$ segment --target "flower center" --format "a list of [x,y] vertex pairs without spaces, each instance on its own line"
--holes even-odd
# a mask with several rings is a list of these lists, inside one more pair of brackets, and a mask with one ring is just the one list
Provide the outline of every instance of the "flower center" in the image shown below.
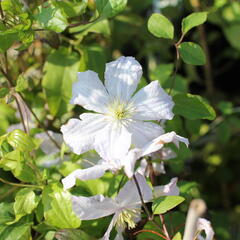
[[110,104],[108,108],[111,116],[118,120],[126,119],[131,117],[132,115],[133,108],[131,104],[123,103],[118,100],[114,100],[112,104]]
[[119,228],[124,229],[127,227],[129,228],[127,229],[132,229],[136,227],[136,225],[135,221],[137,217],[140,213],[141,210],[139,209],[126,209],[128,210],[123,210],[119,215],[118,220],[117,218],[116,224]]

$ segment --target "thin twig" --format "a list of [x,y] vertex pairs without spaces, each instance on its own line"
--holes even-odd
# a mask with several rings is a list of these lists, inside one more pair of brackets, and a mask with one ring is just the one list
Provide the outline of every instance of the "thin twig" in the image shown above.
[[162,214],[158,215],[160,216],[161,224],[162,222],[163,231],[165,235],[167,238],[167,240],[171,240],[171,239],[167,230],[166,225],[164,220],[164,216]]
[[143,229],[145,230],[140,230],[136,232],[133,233],[133,235],[136,235],[143,232],[147,232],[152,233],[156,235],[161,237],[162,238],[167,240],[167,238],[163,235],[159,233],[152,230],[151,230]]
[[35,185],[26,184],[18,183],[13,183],[1,178],[0,176],[0,181],[6,184],[18,187],[23,187],[36,188],[43,189],[43,186]]

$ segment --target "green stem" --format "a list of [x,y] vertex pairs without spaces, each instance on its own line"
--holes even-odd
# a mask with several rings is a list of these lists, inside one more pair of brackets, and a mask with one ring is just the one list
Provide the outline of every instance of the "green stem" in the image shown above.
[[0,177],[0,181],[6,184],[18,187],[23,187],[36,188],[43,189],[43,186],[35,185],[26,184],[18,183],[13,183],[1,178]]

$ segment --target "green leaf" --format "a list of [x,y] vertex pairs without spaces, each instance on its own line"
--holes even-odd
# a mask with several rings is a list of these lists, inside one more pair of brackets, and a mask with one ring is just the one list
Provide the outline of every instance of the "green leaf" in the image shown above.
[[218,105],[219,110],[225,115],[231,115],[233,112],[233,104],[232,102],[224,101],[220,101]]
[[96,6],[100,16],[109,18],[114,16],[123,11],[127,4],[127,0],[97,0],[96,2]]
[[182,240],[182,237],[180,232],[176,233],[172,240]]
[[32,240],[31,233],[31,227],[32,223],[30,222],[29,221],[29,217],[24,217],[19,221],[11,225],[0,225],[0,239],[3,240]]
[[173,112],[191,120],[201,119],[205,119],[212,120],[216,117],[216,114],[213,108],[201,97],[197,95],[185,94],[178,94],[173,97],[175,104],[175,105],[173,109]]
[[28,83],[27,81],[22,74],[20,74],[17,80],[17,83],[15,89],[17,92],[22,92],[24,90],[28,88]]
[[36,174],[31,167],[30,167],[27,162],[29,160],[25,158],[24,155],[24,154],[17,150],[13,151],[4,155],[0,161],[0,168],[2,168],[6,171],[12,171],[13,175],[20,180],[26,182],[35,182],[36,180]]
[[77,230],[73,229],[69,230],[67,229],[63,229],[65,230],[60,230],[56,232],[55,237],[58,240],[80,240],[78,239],[85,240],[95,240],[95,238],[91,236],[90,236],[81,230]]
[[207,12],[196,12],[198,13],[193,13],[189,15],[182,20],[182,33],[185,34],[190,30],[195,27],[204,23],[207,19]]
[[30,214],[37,206],[40,199],[40,197],[35,194],[33,190],[28,188],[24,188],[19,191],[18,192],[16,195],[14,204],[13,209],[14,207],[15,218],[14,222],[16,222],[21,218],[26,215]]
[[152,210],[154,214],[163,214],[175,207],[181,203],[185,200],[183,197],[179,196],[164,196],[166,197],[161,197],[153,201]]
[[240,50],[240,33],[239,35],[240,29],[240,25],[239,23],[237,24],[231,24],[231,25],[224,28],[224,33],[227,39],[231,45],[233,47],[239,50]]
[[3,98],[9,93],[9,89],[4,87],[0,89],[0,98]]
[[16,33],[8,33],[0,32],[0,53],[3,52],[4,52],[11,47],[15,40],[16,41],[18,38],[18,34]]
[[161,14],[155,13],[153,14],[152,14],[148,21],[148,30],[155,36],[159,38],[162,38],[173,39],[174,33],[174,28],[171,22],[164,16]]
[[50,5],[47,5],[48,3],[44,6],[39,8],[39,12],[35,17],[35,18],[40,24],[43,28],[51,30],[58,32],[60,32],[64,31],[67,26],[67,20],[63,14],[62,14],[60,9]]
[[14,218],[13,207],[13,203],[9,203],[4,202],[0,203],[0,225],[5,223],[8,222],[12,221]]
[[57,227],[61,229],[68,228],[77,228],[79,227],[81,222],[80,220],[75,214],[72,209],[72,206],[71,195],[69,192],[65,191],[56,184],[52,184],[48,186],[43,190],[43,198],[42,198],[44,209],[44,216],[47,224]]
[[20,129],[16,129],[9,133],[9,134],[7,138],[8,143],[14,148],[24,152],[25,151],[31,151],[36,148],[36,147],[31,137],[27,134],[21,130]]
[[202,49],[198,44],[191,42],[182,42],[178,47],[179,52],[181,57],[185,63],[195,65],[204,65],[206,61],[205,56],[205,55]]
[[69,103],[72,91],[72,85],[77,79],[77,75],[79,64],[79,55],[76,53],[70,53],[66,48],[61,48],[55,51],[49,56],[47,61],[44,66],[44,70],[45,74],[43,78],[42,85],[44,89],[48,104],[50,112],[53,116],[67,112],[67,107]]

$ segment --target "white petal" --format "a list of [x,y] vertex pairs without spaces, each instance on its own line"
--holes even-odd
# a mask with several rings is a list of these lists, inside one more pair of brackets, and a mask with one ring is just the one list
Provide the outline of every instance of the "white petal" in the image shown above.
[[174,115],[173,114],[172,109],[174,105],[174,103],[172,100],[171,96],[168,95],[160,86],[158,82],[159,81],[153,81],[145,87],[140,90],[135,95],[131,100],[134,104],[136,108],[134,118],[140,120],[153,120],[168,119],[172,119]]
[[96,73],[92,71],[87,71],[85,72],[79,72],[78,75],[78,81],[73,84],[72,91],[72,96],[71,103],[73,104],[77,104],[82,106],[86,109],[95,111],[101,113],[106,112],[106,107],[109,101],[109,96],[103,84]]
[[[117,195],[116,200],[121,206],[127,208],[136,207],[140,207],[141,203],[141,200],[138,192],[137,187],[133,179],[127,182]],[[151,201],[152,197],[152,190],[148,184],[147,183],[145,177],[138,173],[134,176],[136,176],[138,182],[143,198],[144,202],[148,202]]]
[[110,123],[104,128],[96,135],[95,146],[96,151],[97,151],[102,158],[106,160],[111,161],[122,159],[127,154],[131,144],[131,135],[123,125],[116,122],[113,123]]
[[211,225],[210,221],[207,220],[203,218],[199,218],[197,224],[197,230],[200,231],[204,230],[206,234],[206,238],[203,238],[200,234],[198,237],[199,240],[212,240],[214,236],[214,232]]
[[[50,154],[54,154],[60,151],[53,142],[49,139],[48,135],[44,132],[43,132],[35,135],[35,137],[41,139],[42,141],[41,145],[40,146],[44,153],[50,155]],[[62,134],[57,133],[50,131],[48,131],[49,135],[61,146],[63,139]]]
[[101,195],[97,195],[92,197],[88,197],[78,196],[80,197],[74,196],[72,198],[72,203],[73,209],[77,216],[82,220],[89,220],[101,218],[112,214],[116,212],[118,208],[118,206],[116,202],[110,198],[105,198],[105,197]]
[[160,174],[165,174],[166,173],[164,165],[164,164],[161,160],[161,163],[159,163],[153,162],[152,164],[155,174],[159,175]]
[[176,158],[177,155],[176,154],[172,149],[167,147],[163,147],[161,150],[152,154],[151,155],[153,159],[161,158],[159,159],[163,160],[167,160],[171,159]]
[[140,165],[136,171],[137,172],[144,176],[149,177],[148,164],[146,159],[145,158],[141,160]]
[[72,187],[76,184],[76,179],[85,180],[96,179],[102,177],[104,174],[109,168],[109,166],[105,165],[96,165],[94,166],[89,168],[83,169],[78,169],[74,171],[66,177],[62,179],[62,184],[63,182],[64,189],[68,189]]
[[113,217],[109,225],[107,230],[104,235],[102,239],[101,237],[101,240],[110,240],[110,234],[116,222],[119,215],[117,212]]
[[132,133],[132,143],[135,147],[140,148],[144,147],[145,145],[160,135],[164,133],[164,131],[160,125],[150,122],[137,121],[133,121],[126,126],[129,132]]
[[188,146],[189,143],[187,139],[178,135],[174,132],[173,131],[162,135],[161,135],[145,145],[142,150],[142,156],[144,156],[160,150],[164,145],[165,144],[172,142],[178,147],[179,147],[179,141],[183,142],[184,143]]
[[163,196],[178,196],[179,194],[179,189],[177,185],[177,180],[179,179],[175,178],[172,178],[169,184],[164,185],[162,186],[158,186],[154,187],[153,193],[155,198],[157,198]]
[[104,115],[98,114],[89,113],[85,113],[79,116],[83,119],[82,120],[74,119],[70,119],[67,124],[66,124],[61,127],[61,131],[63,135],[64,140],[74,153],[79,154],[83,153],[89,150],[94,149],[94,146],[95,136],[99,130],[100,130],[108,123],[106,123]]
[[141,154],[141,150],[136,148],[131,150],[130,150],[126,156],[127,157],[123,158],[122,162],[122,166],[124,166],[124,169],[126,174],[129,178],[133,178],[132,177],[134,173],[134,170],[136,161],[140,158]]
[[132,95],[136,89],[142,74],[142,69],[140,64],[132,57],[123,57],[123,56],[112,62],[106,64],[105,77],[105,85],[110,95],[115,98],[126,101],[129,100]]

